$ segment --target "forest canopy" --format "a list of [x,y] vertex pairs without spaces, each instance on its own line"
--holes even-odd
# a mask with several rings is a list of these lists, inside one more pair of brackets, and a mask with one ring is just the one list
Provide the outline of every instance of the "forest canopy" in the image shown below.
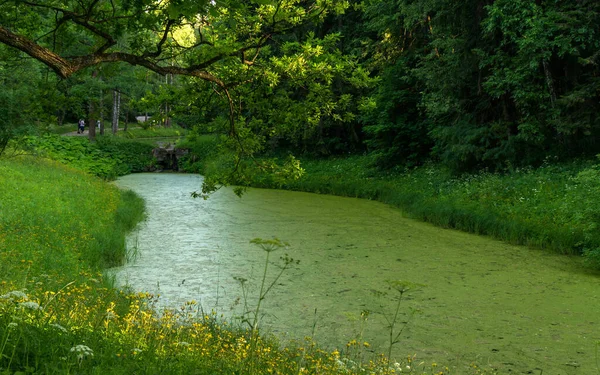
[[231,147],[248,155],[268,151],[329,155],[367,152],[373,154],[377,165],[383,168],[407,168],[433,159],[458,172],[484,168],[499,170],[522,165],[538,165],[546,160],[593,156],[599,152],[599,118],[600,5],[597,1],[519,0],[387,0],[344,1],[338,0],[173,1],[43,0],[37,1],[8,1],[0,3],[0,79],[5,89],[0,96],[0,148],[33,125],[84,117],[94,122],[110,113],[110,93],[118,92],[127,101],[127,111],[137,114],[149,112],[169,127],[171,121],[199,132],[221,132],[235,139]]

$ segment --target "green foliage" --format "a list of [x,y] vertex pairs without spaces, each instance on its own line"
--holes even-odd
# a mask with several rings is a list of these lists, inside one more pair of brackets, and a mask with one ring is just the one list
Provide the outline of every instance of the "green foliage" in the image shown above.
[[213,135],[202,135],[192,130],[185,139],[177,143],[177,148],[188,150],[188,154],[183,156],[179,160],[179,166],[181,170],[190,173],[205,173],[205,165],[207,160],[215,156],[217,152],[219,143],[219,138]]
[[[15,46],[11,31],[70,61],[70,78],[59,82],[30,60],[20,65],[23,55],[5,46],[0,51],[6,63],[0,68],[0,78],[6,89],[0,97],[0,113],[4,114],[3,139],[17,135],[24,124],[46,124],[56,116],[60,124],[86,115],[92,120],[108,114],[111,91],[122,92],[126,108],[152,114],[156,121],[172,120],[187,129],[206,123],[205,131],[232,136],[227,152],[237,152],[239,159],[251,158],[263,152],[288,152],[323,155],[373,152],[376,165],[389,169],[420,165],[433,157],[457,173],[480,169],[503,170],[518,166],[539,166],[547,156],[557,155],[564,159],[599,153],[599,75],[598,64],[600,5],[593,1],[562,2],[553,0],[532,1],[370,0],[219,2],[183,0],[164,5],[147,1],[106,3],[92,1],[87,8],[74,0],[36,6],[22,1],[0,4],[3,42]],[[150,74],[131,64],[155,70]]]
[[152,145],[110,137],[99,137],[97,142],[92,143],[84,137],[68,137],[53,135],[46,136],[31,136],[26,138],[24,146],[33,149],[37,153],[73,166],[77,168],[106,179],[112,179],[133,172],[139,172],[147,170],[152,164]]
[[163,138],[170,137],[172,138],[183,137],[187,134],[187,130],[182,128],[178,126],[167,127],[157,126],[152,126],[150,125],[145,128],[131,128],[124,132],[118,132],[117,136],[129,139],[152,138]]
[[[432,146],[430,155],[438,158],[455,172],[483,168],[502,169],[517,165],[540,165],[549,154],[571,157],[597,153],[598,120],[597,116],[598,80],[597,52],[600,39],[595,27],[600,16],[600,8],[595,2],[519,1],[495,1],[491,3],[477,0],[463,2],[422,0],[389,2],[373,0],[365,3],[366,27],[375,33],[372,67],[381,71],[384,83],[375,96],[379,118],[367,117],[368,142],[385,166],[415,164],[410,158],[414,149],[423,154]],[[385,83],[393,80],[398,84],[387,87]]]
[[119,176],[131,173],[147,171],[153,163],[152,149],[156,146],[140,142],[124,140],[115,137],[108,136],[104,137],[99,137],[94,145],[103,153],[104,159],[110,158],[118,162],[115,170],[116,176]]
[[[254,118],[260,118],[260,122],[254,125],[275,142],[292,145],[295,149],[326,154],[333,153],[348,152],[359,145],[359,139],[355,129],[359,96],[361,91],[374,85],[377,80],[370,77],[360,64],[350,57],[342,54],[338,47],[340,40],[340,34],[330,34],[318,39],[311,31],[301,40],[284,42],[279,53],[270,58],[271,64],[265,73],[266,77],[265,87],[255,95],[249,98],[247,108]],[[339,133],[336,138],[333,133]],[[265,105],[270,102],[270,106]]]
[[221,154],[206,161],[203,171],[205,178],[202,187],[202,192],[192,194],[195,196],[201,196],[207,198],[209,194],[223,186],[232,185],[237,185],[234,189],[236,194],[241,195],[247,186],[254,186],[280,188],[284,186],[291,181],[298,180],[304,173],[304,168],[300,165],[300,161],[290,154],[285,158],[274,158],[242,159],[226,154]]
[[0,46],[0,83],[3,88],[0,92],[0,155],[3,153],[12,139],[18,139],[28,134],[35,133],[35,123],[41,126],[45,126],[52,121],[52,107],[48,105],[52,98],[47,97],[52,91],[50,82],[41,82],[42,72],[38,63],[31,61],[19,61],[18,55],[4,46]]
[[395,65],[388,67],[381,75],[381,82],[373,99],[376,105],[369,108],[365,107],[363,113],[364,131],[367,137],[365,142],[374,156],[376,165],[387,170],[396,166],[414,166],[420,164],[429,157],[432,145],[428,124],[423,117],[419,108],[420,104],[419,83],[407,72],[410,62],[405,59],[399,58]]

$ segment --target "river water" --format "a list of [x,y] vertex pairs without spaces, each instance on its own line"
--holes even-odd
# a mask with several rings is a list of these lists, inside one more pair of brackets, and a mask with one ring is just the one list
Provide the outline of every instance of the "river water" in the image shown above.
[[[285,254],[301,262],[284,272],[265,300],[261,309],[261,327],[285,341],[312,336],[325,347],[367,357],[374,351],[387,352],[390,331],[386,319],[393,316],[395,294],[386,288],[388,280],[401,280],[422,285],[405,292],[396,326],[396,332],[408,321],[393,349],[393,359],[416,354],[417,360],[452,367],[457,374],[465,373],[472,362],[486,368],[497,368],[500,374],[597,374],[596,344],[600,338],[600,278],[581,267],[578,259],[510,245],[483,237],[435,227],[404,217],[401,211],[381,203],[358,199],[275,190],[251,189],[240,199],[230,189],[222,189],[206,200],[191,198],[190,193],[200,189],[202,176],[177,174],[134,174],[118,179],[117,185],[134,191],[146,199],[148,218],[127,240],[137,255],[124,266],[113,270],[119,283],[137,290],[160,294],[159,305],[175,308],[190,300],[196,300],[205,311],[215,310],[227,320],[243,313],[242,289],[234,277],[248,278],[250,307],[256,304],[256,287],[261,279],[266,253],[249,241],[254,238],[279,238],[291,245],[272,254],[267,282],[277,273],[278,257]],[[353,339],[369,343],[369,347],[346,346]],[[369,310],[365,320],[360,314]]]

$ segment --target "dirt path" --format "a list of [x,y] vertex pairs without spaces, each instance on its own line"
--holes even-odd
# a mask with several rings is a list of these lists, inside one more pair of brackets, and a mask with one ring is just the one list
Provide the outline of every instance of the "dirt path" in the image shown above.
[[79,133],[76,131],[71,132],[62,134],[65,136],[89,136],[89,131],[85,129],[83,133]]
[[[76,130],[71,132],[65,133],[62,135],[67,136],[73,136],[88,137],[89,135],[89,129],[86,128],[83,133],[78,133]],[[105,134],[109,134],[112,133],[112,128],[105,128]],[[118,132],[123,132],[125,128],[120,128],[119,127]],[[99,129],[96,129],[96,135],[100,135]],[[136,127],[130,127],[127,129],[133,129]]]

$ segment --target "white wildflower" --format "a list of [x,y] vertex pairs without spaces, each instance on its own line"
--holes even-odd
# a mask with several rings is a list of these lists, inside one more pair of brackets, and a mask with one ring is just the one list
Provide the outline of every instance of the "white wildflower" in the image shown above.
[[49,325],[64,333],[66,333],[68,332],[66,328],[57,323],[52,323]]
[[0,296],[0,299],[15,300],[13,299],[24,300],[24,301],[28,300],[28,297],[24,292],[20,291],[12,291]]
[[346,367],[345,363],[340,360],[341,359],[336,359],[335,361],[337,365],[340,369],[345,369]]
[[14,322],[12,322],[8,324],[8,328],[11,329],[17,328],[18,326],[18,324]]
[[183,342],[178,342],[177,345],[182,346],[189,346],[191,345],[187,342],[181,341]]
[[70,352],[76,353],[79,360],[81,360],[87,356],[93,357],[92,356],[94,355],[92,349],[85,345],[76,345],[70,349]]
[[24,308],[32,310],[42,310],[42,308],[38,303],[30,301],[25,301],[27,302],[22,302],[18,305]]
[[107,311],[106,315],[106,319],[109,320],[115,319],[117,317],[115,313],[112,311]]

